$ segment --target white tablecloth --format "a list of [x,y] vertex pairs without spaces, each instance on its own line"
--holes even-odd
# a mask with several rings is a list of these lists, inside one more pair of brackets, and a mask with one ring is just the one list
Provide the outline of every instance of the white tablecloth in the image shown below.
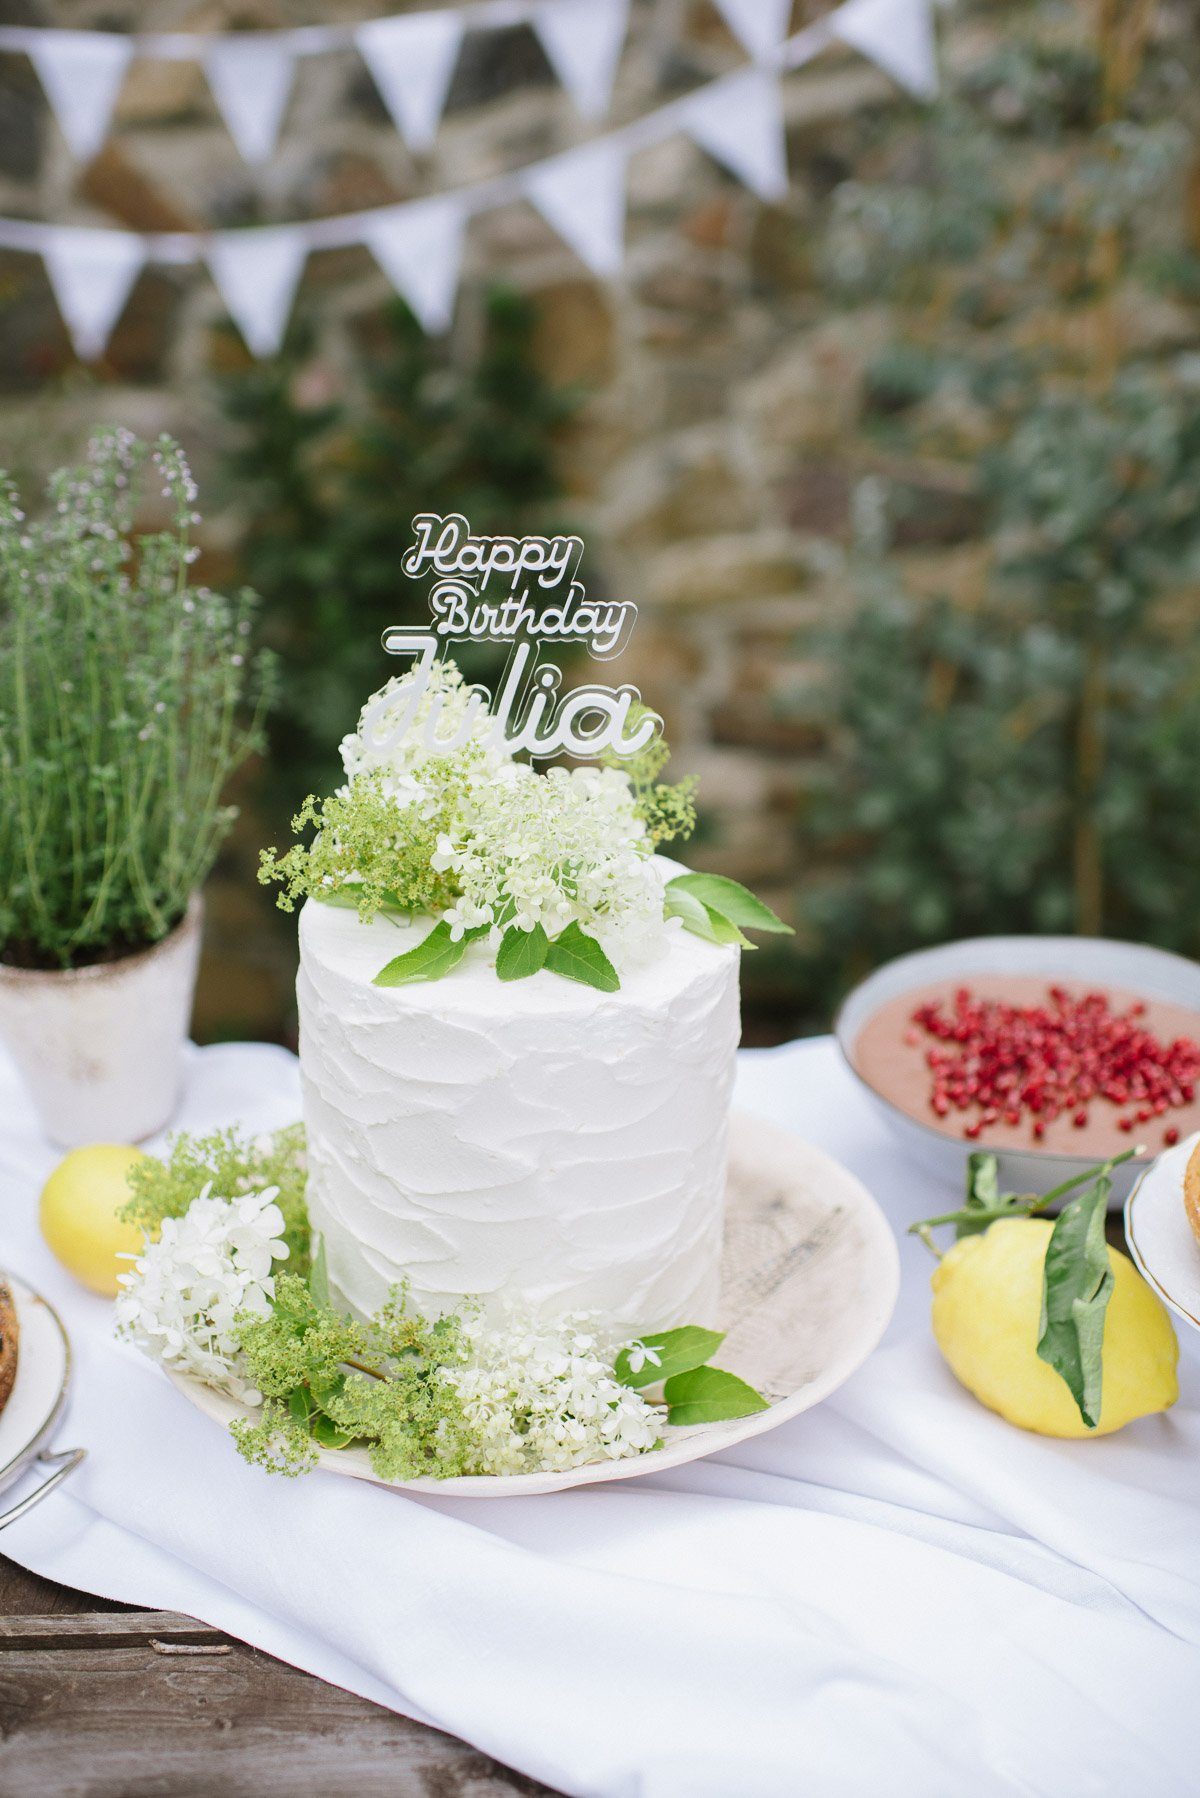
[[[59,1305],[76,1344],[77,1381],[59,1443],[86,1445],[89,1459],[61,1490],[0,1536],[2,1550],[36,1572],[111,1598],[187,1612],[340,1685],[449,1731],[566,1793],[681,1798],[888,1794],[1186,1794],[1200,1778],[1200,1378],[1192,1343],[1185,1344],[1180,1406],[1109,1439],[1062,1445],[1020,1433],[978,1407],[949,1377],[929,1337],[927,1251],[902,1236],[904,1283],[899,1311],[882,1349],[824,1406],[725,1455],[662,1476],[545,1498],[476,1501],[410,1497],[320,1473],[289,1483],[244,1466],[216,1426],[186,1404],[156,1369],[110,1337],[111,1306],[79,1289],[48,1255],[35,1228],[36,1193],[57,1155],[38,1139],[11,1069],[0,1061],[0,1257]],[[859,1173],[900,1230],[950,1198],[897,1157],[824,1039],[742,1056],[737,1103],[814,1139]],[[246,1044],[192,1052],[183,1128],[236,1120],[270,1128],[297,1116],[296,1062],[284,1050]]]

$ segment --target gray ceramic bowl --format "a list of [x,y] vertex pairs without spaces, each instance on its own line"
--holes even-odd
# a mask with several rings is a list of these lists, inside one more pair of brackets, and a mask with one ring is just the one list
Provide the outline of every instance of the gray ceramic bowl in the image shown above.
[[[872,974],[846,997],[835,1022],[835,1034],[845,1061],[878,1112],[913,1159],[938,1180],[962,1190],[969,1152],[990,1146],[984,1140],[969,1142],[949,1137],[892,1104],[865,1081],[854,1066],[853,1047],[864,1024],[885,1002],[932,982],[987,973],[1055,977],[1095,987],[1115,988],[1200,1011],[1200,965],[1166,951],[1108,939],[1058,936],[1001,936],[967,939],[897,958]],[[1092,1164],[1089,1158],[1035,1149],[1015,1150],[997,1149],[1002,1187],[1010,1191],[1044,1193]],[[1118,1208],[1148,1164],[1144,1159],[1115,1170],[1112,1206]]]

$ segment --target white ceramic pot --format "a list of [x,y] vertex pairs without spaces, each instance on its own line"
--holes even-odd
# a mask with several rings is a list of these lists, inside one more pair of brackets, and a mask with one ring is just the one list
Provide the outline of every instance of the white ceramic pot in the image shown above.
[[42,1131],[56,1146],[73,1147],[101,1141],[136,1142],[158,1131],[171,1118],[180,1097],[184,1044],[188,1035],[201,939],[202,901],[195,895],[183,920],[169,936],[146,950],[115,960],[62,971],[28,970],[0,964],[0,1037],[22,1073]]

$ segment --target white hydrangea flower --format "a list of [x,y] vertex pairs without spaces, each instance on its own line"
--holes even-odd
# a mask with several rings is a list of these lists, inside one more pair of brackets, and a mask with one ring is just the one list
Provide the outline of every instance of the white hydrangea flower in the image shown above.
[[452,869],[463,891],[450,922],[454,932],[503,917],[524,931],[540,924],[552,938],[574,921],[596,938],[618,969],[644,963],[661,950],[664,938],[661,878],[653,864],[651,846],[626,776],[615,768],[553,767],[543,774],[527,764],[511,762],[469,782],[456,831],[439,841],[435,865]]
[[369,699],[362,710],[356,731],[344,737],[339,750],[348,781],[363,773],[381,774],[386,790],[400,805],[419,804],[434,796],[430,789],[445,782],[448,762],[463,778],[470,769],[486,774],[509,758],[490,741],[495,721],[486,706],[478,708],[463,745],[451,750],[426,745],[424,733],[432,709],[438,707],[437,740],[452,744],[466,724],[474,692],[454,662],[439,660],[430,666],[426,688],[402,737],[395,743],[388,741],[402,708],[408,704],[417,676],[415,669],[395,677]]
[[599,1460],[624,1458],[654,1449],[661,1437],[666,1412],[615,1379],[614,1362],[620,1343],[608,1339],[595,1316],[571,1313],[547,1323],[512,1310],[495,1326],[478,1313],[463,1318],[470,1351],[468,1363],[443,1373],[455,1386],[478,1439],[477,1471],[497,1475],[566,1470]]
[[240,1311],[267,1314],[274,1292],[273,1263],[288,1256],[282,1214],[275,1202],[277,1186],[227,1199],[212,1195],[209,1181],[183,1217],[164,1219],[157,1242],[148,1242],[130,1272],[121,1276],[116,1308],[116,1332],[151,1357],[249,1404],[261,1403],[261,1394],[240,1376],[232,1323]]
[[657,1368],[662,1365],[662,1356],[655,1348],[639,1340],[635,1340],[628,1345],[628,1363],[630,1371],[636,1375],[647,1365]]

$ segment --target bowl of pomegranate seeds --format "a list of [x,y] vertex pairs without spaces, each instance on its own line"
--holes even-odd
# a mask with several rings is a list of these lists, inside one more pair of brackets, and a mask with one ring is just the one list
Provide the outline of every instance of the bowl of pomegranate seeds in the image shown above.
[[[846,999],[834,1027],[844,1057],[894,1131],[932,1173],[959,1182],[971,1150],[989,1149],[999,1156],[1001,1183],[1010,1190],[1043,1192],[1099,1161],[1140,1144],[1154,1156],[1200,1130],[1200,965],[1164,951],[1105,939],[1066,937],[993,937],[968,939],[896,959],[873,974]],[[1115,1170],[1113,1203],[1122,1201],[1145,1161]]]

